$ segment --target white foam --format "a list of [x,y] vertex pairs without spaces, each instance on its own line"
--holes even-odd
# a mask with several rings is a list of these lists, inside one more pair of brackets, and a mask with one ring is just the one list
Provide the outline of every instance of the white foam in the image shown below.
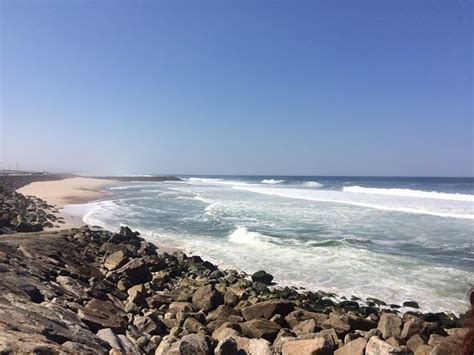
[[[110,186],[109,190],[125,190],[137,188],[151,188],[155,187],[155,188],[159,186],[158,184],[141,184],[137,183],[139,184],[121,186],[111,187]],[[144,189],[143,191],[145,191]]]
[[264,179],[260,182],[263,184],[280,184],[285,182],[285,180],[268,179]]
[[445,204],[441,204],[436,201],[432,202],[427,199],[410,199],[402,196],[381,196],[366,194],[349,194],[344,192],[331,190],[315,190],[292,188],[251,187],[250,187],[235,186],[233,188],[261,194],[320,202],[327,202],[338,203],[381,210],[417,214],[423,214],[441,217],[464,219],[474,219],[474,205],[465,201],[445,201]]
[[236,230],[229,236],[229,239],[232,243],[248,245],[259,248],[266,247],[270,247],[269,242],[268,242],[270,238],[258,232],[249,231],[247,228],[238,226]]
[[190,178],[187,180],[191,183],[201,185],[210,185],[231,186],[259,186],[255,184],[251,184],[243,181],[227,180],[220,179],[216,178]]
[[[291,285],[302,286],[312,290],[320,289],[348,296],[353,294],[362,297],[370,296],[379,298],[391,303],[398,303],[410,299],[420,302],[423,311],[434,310],[464,311],[467,306],[462,297],[457,297],[465,291],[455,289],[469,284],[472,279],[472,273],[451,267],[438,266],[409,258],[381,254],[343,244],[332,247],[323,247],[293,243],[287,239],[283,244],[281,239],[257,232],[244,222],[231,233],[215,236],[197,235],[185,230],[176,230],[164,227],[160,222],[146,228],[140,224],[140,219],[129,219],[137,211],[136,206],[127,205],[130,199],[87,204],[84,208],[87,212],[84,218],[86,223],[98,225],[110,230],[116,230],[125,215],[131,222],[130,227],[134,230],[138,229],[143,236],[153,242],[183,248],[186,252],[191,251],[220,266],[240,269],[250,273],[263,268],[275,276],[275,281],[282,285]],[[338,196],[353,195],[340,191],[333,191],[334,195],[327,195],[328,191],[304,189],[288,189],[260,186],[261,190],[273,191],[298,190],[311,196]],[[221,209],[223,202],[219,201],[205,209]],[[374,196],[378,199],[393,199],[393,197]]]
[[394,188],[385,189],[383,188],[369,188],[358,186],[351,186],[342,188],[344,192],[358,193],[371,194],[391,196],[397,196],[419,198],[435,199],[457,201],[465,201],[474,202],[474,195],[454,193],[445,193],[434,191],[427,191],[406,189]]
[[309,182],[305,182],[304,181],[303,186],[309,187],[320,188],[324,186],[323,184],[313,181],[307,181]]

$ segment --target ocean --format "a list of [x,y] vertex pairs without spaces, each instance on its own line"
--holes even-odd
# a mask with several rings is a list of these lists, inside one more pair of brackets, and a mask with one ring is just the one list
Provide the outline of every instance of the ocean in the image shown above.
[[222,267],[238,269],[250,273],[263,269],[272,274],[279,285],[291,285],[311,290],[322,290],[348,297],[375,297],[390,303],[400,304],[408,300],[418,302],[422,311],[445,311],[464,312],[467,308],[467,293],[474,284],[474,178],[337,177],[293,176],[182,176],[182,182],[133,182],[109,188],[110,195],[106,199],[83,205],[67,206],[68,213],[82,214],[85,222],[114,230],[125,224],[138,231],[148,240],[155,243],[183,249],[187,253],[200,255]]

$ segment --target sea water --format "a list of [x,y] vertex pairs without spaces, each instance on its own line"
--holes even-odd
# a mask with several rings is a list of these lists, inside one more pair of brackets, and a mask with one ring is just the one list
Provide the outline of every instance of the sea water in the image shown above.
[[141,232],[144,237],[152,242],[180,248],[189,253],[198,254],[222,267],[239,269],[250,273],[262,269],[274,275],[275,281],[282,285],[292,285],[312,290],[323,290],[336,293],[342,296],[375,297],[397,305],[408,300],[417,301],[423,311],[449,311],[462,312],[467,309],[466,295],[474,283],[474,178],[390,178],[344,177],[219,176],[185,176],[181,182],[131,183],[109,188],[110,195],[104,200],[80,206],[69,206],[84,211],[84,222],[115,230],[125,224]]

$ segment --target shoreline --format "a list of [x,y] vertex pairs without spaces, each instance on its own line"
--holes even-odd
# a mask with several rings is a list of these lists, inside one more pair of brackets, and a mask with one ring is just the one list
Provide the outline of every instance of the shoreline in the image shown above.
[[[380,354],[375,349],[385,349],[389,354],[418,354],[417,348],[430,352],[453,353],[460,349],[467,328],[462,328],[468,312],[459,316],[446,312],[421,312],[416,303],[406,308],[386,309],[383,302],[375,298],[364,300],[274,283],[273,276],[262,270],[251,274],[221,267],[201,258],[198,254],[186,254],[180,249],[168,251],[159,241],[151,242],[123,225],[118,233],[84,224],[79,228],[69,228],[64,223],[59,230],[47,230],[37,233],[19,233],[0,236],[0,270],[6,283],[0,285],[0,309],[9,309],[8,319],[2,319],[0,311],[0,337],[8,338],[11,349],[22,351],[36,345],[57,351],[71,350],[77,352],[103,352],[112,348],[121,353],[152,353],[163,355],[177,348],[201,354],[228,354],[222,351],[226,346],[250,354],[302,354],[308,345],[324,354],[351,355],[356,348],[370,355]],[[61,204],[58,212],[64,214],[65,201],[85,203],[99,200],[108,194],[100,189],[118,183],[113,181],[93,181],[89,178],[73,178],[60,181],[27,185],[14,193],[25,200],[36,201],[46,198],[39,207],[56,202]],[[28,331],[29,323],[50,325],[51,320],[58,325],[50,336]],[[25,191],[37,194],[34,198],[20,195]],[[74,325],[61,323],[64,316],[73,321]],[[81,182],[88,182],[87,187],[79,186]],[[15,329],[16,323],[25,325]],[[28,333],[29,339],[22,337]]]
[[108,194],[101,189],[107,186],[113,186],[120,183],[115,180],[101,179],[82,177],[74,177],[61,180],[53,181],[41,181],[33,182],[16,190],[26,196],[33,196],[41,199],[62,209],[65,205],[87,203],[102,198]]
[[[89,224],[83,220],[87,212],[74,207],[100,201],[113,193],[105,191],[104,188],[124,185],[128,182],[134,181],[137,177],[123,178],[119,180],[113,180],[97,177],[74,177],[53,181],[33,182],[17,190],[18,192],[43,199],[50,204],[55,204],[59,210],[59,215],[66,221],[60,226],[61,230],[86,226],[92,227],[97,226],[105,230],[112,231],[123,225],[116,226]],[[329,287],[309,287],[304,284],[287,280],[278,280],[278,286],[291,288],[303,291],[323,292],[329,295],[337,302],[348,300],[356,300],[366,304],[368,299],[382,300],[383,304],[378,305],[381,309],[396,310],[401,313],[410,312],[414,308],[402,306],[405,302],[420,304],[418,311],[429,312],[452,312],[458,316],[466,311],[461,309],[435,308],[423,307],[421,299],[388,300],[377,294],[365,294],[345,293],[333,286]],[[223,268],[232,268],[248,274],[253,272],[222,261],[183,245],[177,245],[161,239],[159,235],[150,235],[135,226],[128,226],[138,231],[147,241],[153,243],[162,250],[171,253],[178,250],[187,254],[205,258]],[[48,228],[44,230],[59,230]],[[466,301],[466,310],[468,306]]]
[[60,227],[60,229],[65,229],[84,226],[85,224],[81,217],[65,212],[64,207],[70,205],[82,204],[98,200],[108,195],[103,189],[108,186],[114,186],[120,182],[112,180],[78,177],[71,177],[60,180],[50,181],[35,181],[16,190],[19,193],[29,197],[34,197],[43,200],[48,204],[56,207],[58,212],[53,214],[65,221]]

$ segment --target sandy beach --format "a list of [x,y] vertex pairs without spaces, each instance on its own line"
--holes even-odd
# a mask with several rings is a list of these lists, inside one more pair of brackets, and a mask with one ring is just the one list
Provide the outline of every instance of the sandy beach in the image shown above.
[[69,204],[77,204],[84,203],[98,199],[99,199],[107,194],[102,189],[106,186],[116,184],[118,183],[113,180],[98,179],[81,177],[75,177],[62,180],[54,181],[42,181],[34,182],[17,190],[19,192],[27,196],[34,196],[42,199],[53,205],[61,208]]
[[77,216],[65,213],[63,209],[65,205],[86,203],[92,201],[102,198],[107,194],[103,189],[107,186],[111,185],[120,184],[115,180],[78,177],[67,178],[67,179],[52,181],[40,181],[34,182],[19,189],[17,191],[27,196],[33,196],[41,199],[52,205],[56,206],[60,211],[57,215],[63,217],[66,222],[60,226],[63,228],[70,228],[84,225],[83,221]]

